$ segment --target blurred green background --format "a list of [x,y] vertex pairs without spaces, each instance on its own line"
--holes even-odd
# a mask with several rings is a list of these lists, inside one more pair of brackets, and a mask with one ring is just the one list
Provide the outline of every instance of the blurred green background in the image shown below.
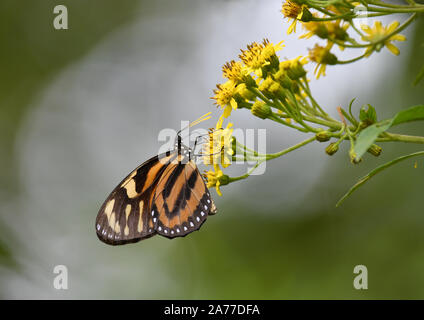
[[[352,184],[371,169],[395,156],[423,149],[417,145],[385,144],[382,156],[378,159],[367,156],[359,166],[352,166],[348,159],[346,146],[331,159],[323,152],[325,144],[315,144],[267,164],[266,173],[223,188],[223,198],[213,192],[219,211],[200,230],[187,237],[171,241],[158,237],[124,247],[109,247],[98,241],[94,229],[94,218],[106,196],[123,176],[159,149],[158,132],[165,127],[179,129],[180,120],[192,120],[214,108],[209,98],[216,83],[221,82],[220,68],[224,62],[233,59],[246,44],[267,37],[276,43],[284,38],[286,46],[279,56],[291,58],[305,53],[314,43],[287,36],[280,10],[281,1],[232,0],[198,1],[69,0],[19,1],[3,0],[0,4],[2,50],[0,54],[0,144],[0,297],[51,299],[87,298],[258,299],[312,298],[397,299],[424,298],[424,217],[422,204],[424,161],[420,159],[415,170],[413,160],[402,163],[372,180],[336,210],[335,203]],[[412,87],[412,82],[424,60],[424,20],[420,20],[405,32],[409,41],[400,45],[401,55],[396,58],[386,51],[353,65],[328,68],[327,77],[311,83],[315,95],[330,114],[357,96],[356,109],[368,102],[376,107],[380,118],[390,117],[397,109],[424,102],[423,86]],[[304,139],[301,135],[251,117],[246,111],[236,111],[232,120],[237,128],[267,128],[269,151],[277,151]],[[369,289],[361,292],[352,288],[354,265],[367,265],[369,274]],[[54,5],[66,5],[69,13],[69,30],[55,30],[52,25]],[[69,290],[55,290],[53,267],[62,264],[69,268]],[[422,124],[399,127],[398,132],[423,135]]]

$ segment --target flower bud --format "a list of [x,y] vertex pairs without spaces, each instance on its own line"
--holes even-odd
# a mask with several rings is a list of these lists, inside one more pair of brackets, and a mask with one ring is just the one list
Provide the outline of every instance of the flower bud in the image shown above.
[[229,184],[230,180],[229,176],[225,174],[224,174],[218,178],[218,182],[219,181],[221,186],[224,185],[225,185]]
[[304,22],[308,22],[312,20],[313,16],[311,12],[307,9],[309,8],[303,7],[302,14],[302,15],[300,19],[300,21]]
[[367,151],[372,154],[372,155],[377,157],[381,154],[382,150],[382,148],[375,144],[372,144],[368,150]]
[[272,113],[272,111],[270,107],[262,101],[256,101],[253,105],[251,109],[251,113],[256,116],[262,119],[265,119],[269,117]]
[[361,107],[359,116],[361,123],[362,121],[365,125],[366,126],[372,125],[373,123],[377,122],[377,115],[374,107],[369,104],[368,103],[368,108],[367,108],[364,106]]
[[247,75],[246,78],[245,83],[247,87],[257,87],[257,85],[255,81],[251,75]]
[[297,61],[292,62],[287,72],[289,77],[294,80],[296,80],[305,76],[307,72],[306,71],[303,66],[303,65],[300,61],[296,60]]
[[326,153],[331,156],[332,155],[336,153],[338,151],[339,147],[337,143],[330,143],[325,150]]
[[357,159],[357,154],[355,153],[353,148],[351,148],[349,152],[349,156],[351,161],[353,164],[357,164],[361,162],[362,160],[362,158]]
[[292,81],[288,75],[284,75],[281,80],[281,85],[286,89],[291,89],[293,85],[293,79]]
[[330,132],[326,131],[321,131],[317,133],[316,134],[316,140],[320,142],[325,142],[330,140],[331,139],[331,135]]
[[236,145],[237,147],[237,142],[236,137],[232,136],[231,138],[231,142],[232,156],[235,156],[236,154],[237,149]]

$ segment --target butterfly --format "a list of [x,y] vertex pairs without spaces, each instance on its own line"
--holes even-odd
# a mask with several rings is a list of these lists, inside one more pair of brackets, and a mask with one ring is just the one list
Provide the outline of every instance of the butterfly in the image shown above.
[[177,133],[174,149],[149,159],[134,170],[112,191],[103,204],[98,212],[95,224],[97,236],[102,241],[110,245],[121,245],[141,241],[157,234],[169,238],[182,237],[200,228],[209,215],[215,214],[217,210],[206,184],[195,163],[193,150],[183,144],[180,133]]

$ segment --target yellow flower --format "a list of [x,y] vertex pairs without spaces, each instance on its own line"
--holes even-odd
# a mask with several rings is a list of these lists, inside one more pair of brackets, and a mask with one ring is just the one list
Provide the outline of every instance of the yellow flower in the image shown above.
[[317,65],[314,71],[314,75],[315,74],[317,79],[322,75],[326,76],[325,75],[326,67],[328,65],[333,65],[337,63],[337,58],[334,54],[330,53],[330,50],[332,46],[331,42],[330,44],[329,44],[325,47],[323,47],[317,44],[313,47],[315,48],[309,50],[309,56],[310,60],[316,63],[317,63]]
[[303,28],[308,31],[308,32],[298,37],[301,38],[309,38],[315,35],[323,39],[334,39],[344,41],[347,39],[348,35],[346,31],[350,24],[346,24],[342,26],[340,25],[340,21],[311,21],[309,22],[302,23]]
[[203,175],[205,178],[207,182],[207,186],[208,188],[215,187],[218,195],[222,197],[222,191],[221,193],[220,187],[221,185],[225,185],[229,183],[229,177],[223,173],[219,165],[213,165],[214,171],[210,170],[205,172]]
[[222,84],[218,84],[216,89],[214,90],[215,96],[211,98],[214,99],[216,104],[220,106],[224,111],[223,115],[227,118],[231,113],[231,111],[237,109],[237,103],[235,99],[234,100],[234,95],[236,92],[236,85],[233,81],[229,80],[228,81]]
[[291,78],[289,79],[295,80],[300,78],[306,75],[306,70],[302,67],[309,62],[307,57],[297,56],[299,57],[289,60],[287,60],[280,62],[279,67],[279,71],[273,76],[277,80],[282,80],[284,75],[286,74]]
[[218,165],[214,165],[214,167],[215,171],[210,170],[205,172],[204,176],[207,182],[207,188],[216,187],[216,190],[219,196],[223,196],[222,195],[220,188],[220,184],[221,184],[219,180],[220,177],[223,176],[223,172],[222,171]]
[[231,61],[226,63],[222,68],[223,73],[223,77],[233,81],[233,82],[237,84],[246,81],[246,79],[249,73],[248,68],[242,65],[242,63],[237,61],[237,62],[233,60]]
[[303,30],[304,29],[308,31],[308,32],[299,36],[299,39],[308,39],[315,35],[319,35],[318,36],[321,37],[320,35],[325,34],[326,30],[324,25],[320,22],[316,21],[309,21],[311,22],[302,23]]
[[[363,40],[375,43],[384,40],[381,44],[381,46],[386,46],[389,51],[395,55],[399,55],[399,50],[396,46],[391,43],[391,41],[405,41],[406,37],[399,34],[395,34],[389,37],[388,37],[388,36],[396,30],[400,23],[397,21],[392,22],[388,27],[384,27],[380,21],[375,21],[373,27],[370,27],[366,25],[361,26],[362,30],[368,34],[362,37]],[[372,46],[366,50],[366,56],[370,56],[374,49],[378,51],[382,48]]]
[[276,56],[276,52],[283,48],[282,41],[275,45],[267,40],[269,39],[264,39],[262,43],[259,44],[255,42],[247,46],[247,50],[241,50],[242,53],[239,56],[247,68],[248,72],[254,72],[257,76],[262,77],[262,70],[261,70],[264,66],[269,65],[272,59]]
[[233,125],[230,121],[227,125],[226,128],[222,128],[223,122],[223,116],[221,116],[217,122],[215,130],[210,130],[208,142],[203,145],[203,160],[205,165],[214,165],[219,163],[225,168],[231,164],[233,155],[232,142]]
[[296,24],[298,20],[303,20],[301,19],[309,20],[309,17],[304,17],[305,12],[310,14],[308,15],[312,15],[309,12],[306,5],[304,4],[301,5],[291,0],[287,0],[283,3],[281,12],[283,13],[284,17],[290,19],[288,20],[293,20],[287,31],[287,34],[291,34],[292,32],[296,32]]

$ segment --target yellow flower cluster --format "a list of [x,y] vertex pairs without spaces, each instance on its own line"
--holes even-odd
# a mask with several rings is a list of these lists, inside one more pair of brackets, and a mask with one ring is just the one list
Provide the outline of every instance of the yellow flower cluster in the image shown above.
[[[407,40],[404,36],[399,34],[413,19],[401,25],[396,21],[385,27],[380,21],[376,21],[373,26],[361,26],[362,32],[353,22],[358,16],[353,8],[361,4],[352,0],[347,0],[342,3],[336,1],[284,0],[281,10],[284,17],[291,22],[286,33],[296,32],[296,26],[299,21],[305,31],[299,38],[308,39],[314,36],[327,41],[325,45],[315,44],[306,57],[301,56],[290,60],[280,60],[276,53],[283,49],[283,41],[275,44],[266,39],[261,42],[254,42],[248,45],[246,49],[242,49],[238,60],[232,60],[224,64],[222,71],[224,82],[217,85],[212,98],[222,111],[215,128],[209,131],[208,143],[203,146],[203,162],[213,168],[204,174],[208,187],[216,187],[218,194],[221,195],[220,186],[236,180],[224,174],[221,168],[227,168],[236,157],[235,146],[241,146],[233,137],[233,125],[230,121],[224,126],[233,111],[241,108],[248,109],[256,118],[269,119],[304,132],[317,132],[309,125],[311,114],[314,118],[318,113],[327,119],[327,115],[311,95],[304,65],[310,61],[316,64],[314,72],[317,79],[325,74],[327,65],[345,64],[354,62],[386,47],[395,55],[399,55],[399,49],[391,42]],[[350,60],[339,60],[331,51],[335,44],[342,50],[346,48],[366,48],[364,53]],[[333,146],[327,153],[335,152]],[[350,35],[356,32],[356,37]],[[372,4],[378,6],[377,2]]]
[[[350,1],[350,6],[334,4],[322,8],[317,10],[316,5],[311,4],[312,8],[308,6],[308,0],[284,0],[281,11],[284,17],[292,21],[287,32],[289,34],[296,31],[296,26],[297,22],[301,23],[303,28],[306,32],[298,37],[308,39],[315,36],[328,41],[326,46],[317,45],[309,51],[309,59],[317,64],[315,71],[316,78],[325,75],[326,65],[339,63],[330,50],[334,44],[338,45],[340,50],[344,50],[346,46],[351,47],[366,48],[365,54],[352,62],[364,57],[368,57],[375,51],[380,51],[384,46],[395,55],[399,55],[399,49],[391,42],[396,41],[406,41],[405,36],[401,35],[396,32],[400,24],[396,21],[385,27],[380,21],[375,21],[373,26],[362,25],[361,28],[366,34],[361,33],[357,28],[353,27],[353,29],[365,43],[360,45],[355,39],[351,38],[347,31],[352,23],[348,23],[351,18],[355,13],[353,8],[361,4],[358,2]],[[343,20],[346,16],[347,20]]]
[[247,50],[241,50],[239,57],[241,61],[231,61],[225,64],[222,69],[224,78],[228,80],[222,84],[218,84],[213,97],[215,103],[223,109],[223,117],[228,118],[233,110],[237,110],[238,106],[255,99],[255,95],[248,88],[257,85],[253,77],[261,79],[265,68],[278,65],[279,60],[275,53],[283,48],[282,42],[275,44],[271,43],[268,39],[264,39],[262,43],[253,43],[247,46]]
[[289,100],[288,93],[293,97],[301,92],[295,81],[306,76],[306,72],[303,66],[308,62],[307,58],[298,57],[294,59],[281,61],[277,54],[283,47],[282,42],[275,44],[266,39],[259,43],[255,42],[248,45],[246,49],[242,50],[238,61],[233,60],[225,64],[222,69],[225,82],[217,85],[212,98],[217,106],[223,111],[214,129],[210,131],[208,144],[204,145],[203,152],[205,165],[211,165],[214,169],[204,173],[209,187],[214,186],[218,189],[228,181],[228,176],[224,175],[221,169],[229,166],[234,155],[232,144],[233,123],[229,122],[225,127],[224,121],[231,115],[232,111],[241,108],[250,109],[252,114],[260,118],[264,119],[272,115],[271,107],[265,103],[264,99],[270,99]]

